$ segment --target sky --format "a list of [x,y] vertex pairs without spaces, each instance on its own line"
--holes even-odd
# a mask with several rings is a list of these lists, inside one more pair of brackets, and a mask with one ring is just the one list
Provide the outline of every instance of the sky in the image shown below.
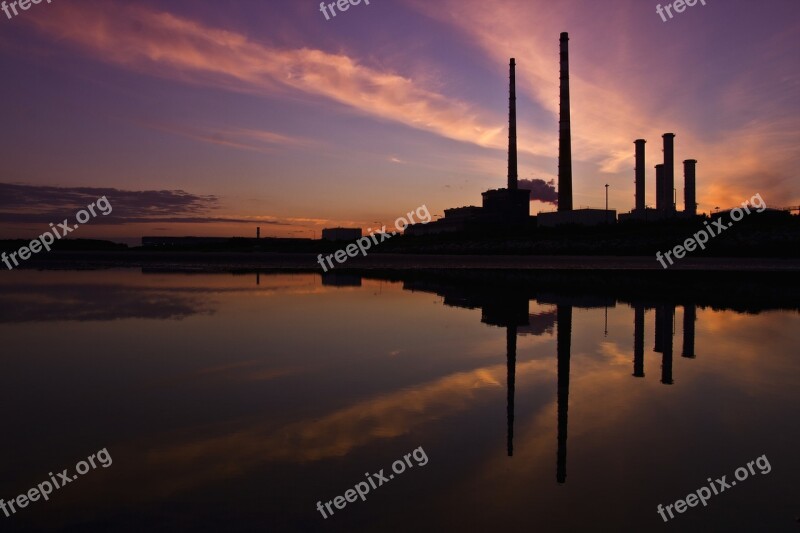
[[795,0],[706,0],[664,22],[650,0],[494,0],[370,0],[326,18],[315,0],[281,0],[51,0],[0,17],[0,238],[32,238],[104,195],[114,209],[96,217],[69,236],[135,243],[144,235],[254,236],[258,225],[262,236],[317,237],[325,226],[382,227],[424,204],[434,216],[453,206],[480,205],[482,191],[506,186],[508,58],[516,58],[519,177],[540,190],[530,212],[553,211],[551,180],[557,179],[559,33],[569,31],[574,205],[603,208],[608,183],[609,207],[625,213],[634,207],[634,139],[646,138],[647,206],[655,205],[655,164],[661,161],[662,133],[675,132],[677,209],[683,209],[682,160],[697,159],[699,211],[738,206],[758,192],[769,207],[800,206],[797,170],[800,166],[800,4]]

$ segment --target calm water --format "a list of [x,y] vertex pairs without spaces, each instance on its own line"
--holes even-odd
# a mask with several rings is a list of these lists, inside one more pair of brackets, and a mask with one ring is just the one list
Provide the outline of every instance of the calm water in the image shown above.
[[[749,314],[712,301],[681,301],[668,295],[637,298],[506,285],[493,286],[442,277],[381,280],[351,275],[322,279],[317,274],[180,274],[116,271],[12,272],[0,276],[2,439],[0,443],[0,496],[8,502],[56,474],[106,447],[113,464],[99,467],[6,518],[0,511],[1,531],[668,531],[799,531],[800,365],[800,316],[796,307],[774,304],[754,290]],[[724,476],[735,481],[734,471],[764,454],[772,471],[755,474],[664,524],[657,510]],[[392,463],[419,448],[402,473],[340,510],[325,520],[317,508],[366,480],[365,473],[392,474]]]

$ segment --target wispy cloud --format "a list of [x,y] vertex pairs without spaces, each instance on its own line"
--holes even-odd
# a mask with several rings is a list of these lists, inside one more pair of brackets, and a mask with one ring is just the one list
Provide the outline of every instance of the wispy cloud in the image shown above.
[[[473,106],[422,87],[412,79],[394,72],[367,67],[348,55],[309,48],[288,49],[268,46],[237,32],[215,28],[170,13],[153,11],[145,7],[109,1],[90,5],[79,3],[61,4],[33,19],[32,23],[44,34],[79,47],[98,59],[139,72],[192,83],[265,96],[300,94],[324,97],[354,109],[360,113],[402,124],[449,138],[488,147],[502,148],[505,128],[503,121],[480,111]],[[247,146],[236,139],[223,140],[235,147]],[[260,133],[240,131],[253,137]],[[275,141],[271,134],[264,140]]]
[[275,152],[278,147],[282,148],[294,146],[299,147],[305,147],[317,144],[313,140],[279,134],[271,131],[242,128],[219,128],[204,126],[195,126],[166,124],[154,122],[136,122],[146,127],[160,131],[189,138],[198,141],[237,149],[271,153]]
[[168,190],[132,191],[113,188],[40,186],[18,184],[0,183],[0,223],[42,223],[57,222],[105,196],[113,208],[111,214],[96,219],[96,224],[167,223],[248,223],[256,221],[263,224],[290,225],[274,217],[263,216],[251,217],[226,217],[213,214],[219,207],[219,197],[212,195],[198,195],[179,190]]

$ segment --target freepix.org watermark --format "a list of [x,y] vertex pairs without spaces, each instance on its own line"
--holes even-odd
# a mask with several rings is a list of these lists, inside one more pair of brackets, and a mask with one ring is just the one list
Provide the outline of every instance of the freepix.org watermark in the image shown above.
[[[19,266],[17,255],[22,260],[26,260],[30,258],[33,253],[37,253],[44,249],[50,252],[50,246],[57,240],[67,235],[79,227],[79,224],[69,225],[69,219],[64,219],[64,221],[56,225],[50,223],[52,233],[49,231],[42,234],[36,239],[32,240],[28,246],[21,247],[18,251],[7,254],[3,251],[0,255],[0,259],[6,265],[9,270],[14,269],[10,262],[13,262],[14,266]],[[113,209],[105,195],[94,202],[90,203],[87,207],[88,211],[83,209],[76,213],[76,218],[78,222],[82,224],[87,222],[97,216],[95,206],[104,217],[111,213]],[[62,233],[58,233],[60,228]]]
[[[336,17],[337,13],[336,8],[340,11],[343,12],[347,11],[351,6],[356,6],[360,4],[362,0],[338,0],[331,3],[323,2],[320,3],[320,10],[324,15],[326,20],[330,20],[332,18],[327,14],[329,9],[333,17]],[[364,0],[365,6],[370,4],[370,0]]]
[[[37,486],[9,501],[0,499],[0,508],[7,517],[26,507],[32,502],[36,502],[41,498],[47,502],[54,490],[62,488],[67,484],[77,480],[79,476],[87,473],[92,469],[96,469],[98,465],[104,468],[110,467],[113,461],[107,449],[103,449],[89,456],[86,461],[81,461],[76,464],[75,469],[78,475],[69,475],[69,469],[65,469],[55,476],[49,471],[50,480],[41,482]],[[97,459],[97,465],[94,459]]]
[[[425,466],[428,462],[428,458],[421,445],[411,453],[405,454],[402,459],[395,460],[391,467],[394,474],[384,475],[384,468],[375,474],[365,473],[368,481],[362,481],[358,483],[351,489],[346,490],[343,497],[340,495],[327,502],[318,501],[316,507],[325,519],[334,514],[333,506],[340,510],[345,508],[348,503],[356,502],[359,497],[362,501],[366,501],[366,495],[370,492],[370,488],[374,490],[393,479],[395,474],[401,474],[406,470],[406,466],[411,469],[414,465],[410,459],[413,456],[417,466]],[[327,515],[325,511],[327,508]]]
[[[659,250],[656,254],[656,258],[665,270],[668,267],[663,258],[668,260],[670,265],[675,264],[670,256],[674,254],[676,259],[681,259],[685,256],[686,252],[694,251],[698,246],[703,250],[705,249],[705,244],[709,242],[709,236],[714,237],[733,226],[733,222],[737,222],[743,219],[744,215],[751,213],[750,207],[756,208],[756,212],[760,213],[767,209],[767,205],[758,192],[750,200],[742,203],[742,208],[734,208],[729,213],[731,220],[726,226],[721,216],[713,221],[712,225],[709,225],[708,221],[704,221],[705,228],[693,234],[693,236],[686,239],[682,245],[675,246],[672,250],[668,250],[663,256]],[[754,203],[757,198],[759,203]],[[716,228],[716,232],[712,228]]]
[[[10,2],[4,1],[0,4],[0,8],[6,15],[8,19],[12,19],[13,17],[18,15],[17,7],[24,11],[28,10],[32,4],[38,4],[42,2],[42,0],[15,0]],[[49,5],[52,0],[46,0]]]
[[753,461],[749,461],[746,466],[737,468],[734,474],[736,480],[726,481],[726,474],[712,482],[711,478],[707,479],[709,486],[704,486],[697,490],[692,492],[685,499],[679,499],[675,503],[666,506],[658,505],[656,510],[665,522],[669,521],[664,512],[665,510],[670,519],[675,518],[672,509],[674,508],[677,513],[684,513],[688,507],[695,507],[698,503],[702,503],[703,507],[707,506],[707,501],[714,495],[718,495],[736,485],[737,481],[744,481],[751,475],[755,475],[756,472],[752,465],[757,466],[763,476],[771,472],[771,466],[765,454]]
[[318,262],[326,273],[328,269],[323,261],[327,261],[330,268],[334,268],[332,259],[334,259],[340,264],[346,261],[348,257],[355,257],[360,252],[363,256],[367,256],[367,251],[373,244],[377,245],[397,234],[398,231],[402,231],[409,225],[415,223],[414,215],[416,215],[420,223],[427,224],[432,218],[426,205],[422,205],[414,211],[410,211],[404,216],[399,217],[395,222],[396,231],[387,233],[385,224],[381,229],[378,235],[380,235],[380,241],[378,241],[378,236],[371,232],[370,236],[365,236],[358,239],[344,248],[323,258],[322,254],[318,254]]
[[657,4],[656,11],[661,18],[663,22],[667,22],[667,19],[664,13],[668,14],[670,21],[673,17],[672,10],[677,14],[683,13],[687,7],[694,7],[699,1],[702,6],[706,6],[706,0],[675,0],[675,1],[667,4],[662,8],[661,4]]

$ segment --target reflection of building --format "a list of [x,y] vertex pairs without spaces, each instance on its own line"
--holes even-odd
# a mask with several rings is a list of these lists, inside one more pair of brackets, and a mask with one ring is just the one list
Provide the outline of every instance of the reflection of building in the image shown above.
[[558,426],[557,435],[557,471],[556,476],[557,482],[563,484],[566,480],[567,441],[568,421],[569,382],[570,366],[571,335],[572,321],[572,306],[559,305],[557,309],[557,370],[558,374],[557,397]]
[[322,230],[322,239],[330,241],[350,241],[358,239],[362,237],[362,232],[361,228],[351,228],[337,227],[335,228],[326,228]]
[[682,357],[695,358],[694,348],[695,334],[696,306],[692,304],[683,305],[683,342]]
[[[596,280],[591,276],[593,291],[577,290],[573,284],[561,279],[562,286],[555,282],[562,274],[550,277],[541,273],[520,274],[515,272],[467,271],[457,273],[441,272],[414,273],[404,281],[404,290],[431,292],[443,296],[444,305],[481,310],[481,323],[506,328],[507,396],[507,455],[513,457],[517,345],[517,335],[542,335],[556,331],[557,387],[557,434],[556,481],[562,484],[566,482],[572,319],[572,308],[590,309],[615,308],[618,300],[605,290],[597,289]],[[644,378],[645,331],[647,309],[655,309],[655,352],[662,355],[661,383],[673,384],[673,348],[675,303],[660,296],[645,304],[636,290],[637,297],[629,297],[629,301],[634,313],[633,336],[633,377]],[[687,357],[694,354],[694,346],[696,313],[694,304],[683,304],[683,354]],[[538,304],[555,305],[555,310],[536,313],[529,313],[530,300],[535,300]]]
[[362,277],[361,275],[349,273],[345,271],[339,272],[331,272],[321,273],[322,286],[349,287],[360,287],[362,284]]
[[634,318],[634,368],[633,377],[645,377],[644,368],[644,332],[645,326],[644,322],[645,312],[644,304],[638,303],[634,305],[635,320]]

